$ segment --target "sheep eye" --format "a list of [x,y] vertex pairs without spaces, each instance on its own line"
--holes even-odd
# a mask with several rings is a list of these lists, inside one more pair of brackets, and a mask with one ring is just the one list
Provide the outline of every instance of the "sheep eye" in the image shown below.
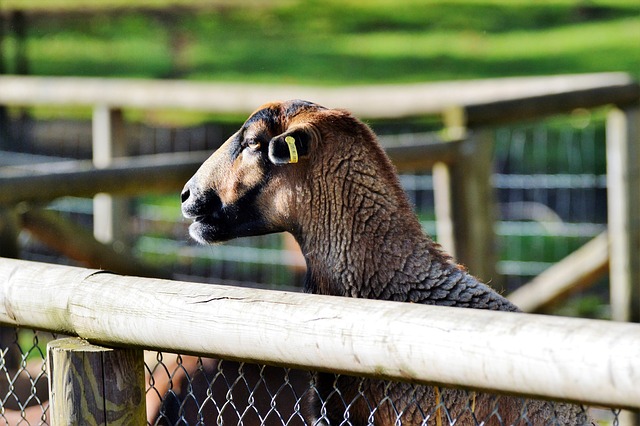
[[247,141],[246,142],[246,146],[252,150],[256,150],[260,149],[261,145],[260,141],[256,140],[257,139],[251,139]]

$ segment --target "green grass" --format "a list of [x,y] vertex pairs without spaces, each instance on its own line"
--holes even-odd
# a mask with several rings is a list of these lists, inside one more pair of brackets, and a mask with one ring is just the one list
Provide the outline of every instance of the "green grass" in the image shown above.
[[[52,18],[35,15],[30,24],[27,46],[31,72],[40,75],[69,75],[166,78],[171,77],[206,80],[292,83],[329,85],[408,82],[527,75],[613,71],[627,71],[640,78],[640,3],[632,1],[601,1],[589,3],[599,6],[586,11],[578,6],[589,2],[563,0],[538,2],[485,0],[451,1],[346,1],[329,0],[325,1],[281,1],[267,4],[219,2],[215,8],[195,8],[169,17],[127,10],[118,14],[95,13],[79,19],[59,13]],[[49,5],[71,8],[79,2],[55,0]],[[15,41],[10,35],[5,42],[9,59],[15,49]],[[161,5],[174,2],[149,0],[142,3]]]
[[222,5],[229,4],[232,0],[133,0],[92,0],[88,2],[85,0],[4,0],[0,5],[0,11],[9,11],[17,9],[25,9],[31,11],[71,11],[79,9],[88,10],[106,10],[116,8],[126,8],[130,9],[138,7],[145,8],[171,7],[178,6],[186,7],[213,5]]

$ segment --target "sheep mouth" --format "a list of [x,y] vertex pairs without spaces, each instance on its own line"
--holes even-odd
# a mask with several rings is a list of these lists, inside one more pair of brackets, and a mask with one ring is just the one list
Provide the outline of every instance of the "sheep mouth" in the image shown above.
[[220,219],[220,215],[216,212],[216,213],[209,214],[196,216],[197,217],[192,218],[194,223],[202,223],[207,224],[213,222]]
[[274,231],[268,227],[260,216],[255,216],[238,211],[230,212],[222,210],[209,214],[195,217],[189,228],[189,235],[196,241],[201,244],[214,244],[223,242],[240,237],[253,236],[266,234]]
[[247,192],[239,199],[232,203],[225,203],[213,192],[206,197],[202,197],[191,205],[183,205],[183,216],[193,221],[189,227],[189,235],[200,244],[213,244],[223,242],[240,237],[261,235],[277,231],[272,228],[256,206],[256,200],[261,190],[261,186],[257,186]]
[[224,231],[229,227],[225,225],[225,220],[217,213],[198,216],[192,219],[194,220],[189,227],[189,235],[200,244],[210,244],[227,240],[226,235],[230,233]]

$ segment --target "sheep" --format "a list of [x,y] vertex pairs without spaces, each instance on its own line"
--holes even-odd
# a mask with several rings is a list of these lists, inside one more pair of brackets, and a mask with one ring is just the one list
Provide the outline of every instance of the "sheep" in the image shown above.
[[[370,128],[345,110],[329,109],[307,101],[294,101],[267,103],[254,112],[236,133],[206,160],[186,185],[181,195],[183,216],[193,221],[188,229],[191,237],[203,244],[217,243],[238,237],[286,231],[293,235],[301,247],[307,266],[304,290],[309,293],[517,312],[518,308],[456,264],[422,229],[400,184],[395,169]],[[534,425],[547,424],[554,419],[560,424],[572,425],[587,424],[585,413],[579,406],[438,388],[320,373],[315,376],[313,389],[305,394],[304,417],[308,424],[336,424],[439,424],[446,415],[441,403],[458,416],[456,424],[525,424],[522,414]]]

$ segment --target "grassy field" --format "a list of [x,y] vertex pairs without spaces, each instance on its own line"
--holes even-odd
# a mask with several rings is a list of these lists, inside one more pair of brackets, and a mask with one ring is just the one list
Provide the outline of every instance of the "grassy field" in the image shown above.
[[[21,4],[28,8],[26,51],[30,73],[41,75],[69,75],[198,79],[203,80],[269,82],[329,85],[426,81],[545,74],[611,71],[627,71],[640,79],[640,2],[619,0],[591,1],[565,0],[532,2],[502,0],[434,1],[350,0],[247,2],[191,2],[151,0],[130,3],[139,8],[127,8],[115,0],[92,2],[93,11],[77,12],[80,2],[71,0],[39,2],[3,0],[2,9],[8,17],[8,10]],[[13,61],[17,46],[14,34],[8,30],[4,43],[7,72],[15,72]],[[166,10],[153,8],[166,5]]]

